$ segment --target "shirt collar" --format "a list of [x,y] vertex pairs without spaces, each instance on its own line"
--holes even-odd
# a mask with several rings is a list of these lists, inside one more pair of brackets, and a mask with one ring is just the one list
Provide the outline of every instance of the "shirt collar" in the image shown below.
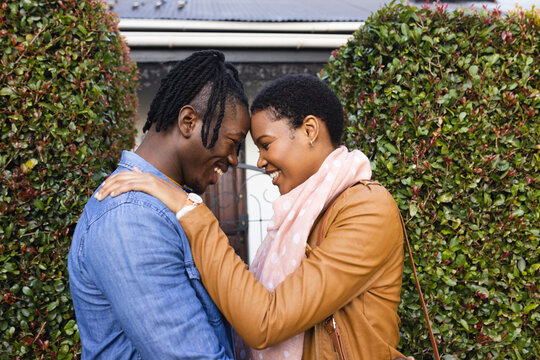
[[120,163],[119,161],[119,166],[132,170],[136,167],[143,172],[151,173],[163,179],[165,179],[182,188],[188,190],[188,188],[179,184],[175,181],[164,174],[157,169],[151,164],[147,161],[134,152],[125,150],[122,153]]

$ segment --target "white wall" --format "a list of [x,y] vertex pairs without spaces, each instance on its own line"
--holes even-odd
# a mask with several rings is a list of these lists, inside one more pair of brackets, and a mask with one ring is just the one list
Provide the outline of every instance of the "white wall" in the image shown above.
[[[272,202],[280,196],[277,186],[273,185],[269,176],[261,172],[250,170],[246,170],[246,186],[249,222],[248,251],[249,263],[251,264],[255,256],[257,249],[263,240],[266,233],[266,227],[273,214]],[[246,160],[246,164],[256,166],[258,155],[258,151],[249,133],[245,140]]]

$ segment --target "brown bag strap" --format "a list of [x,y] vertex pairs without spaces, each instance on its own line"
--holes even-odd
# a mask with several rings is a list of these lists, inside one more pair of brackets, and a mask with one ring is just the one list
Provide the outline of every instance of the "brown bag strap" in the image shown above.
[[329,316],[324,322],[324,326],[331,338],[336,352],[339,360],[346,360],[341,340],[341,334],[338,326],[335,320],[333,315]]
[[409,256],[417,288],[420,298],[424,314],[425,320],[427,325],[431,343],[434,353],[435,360],[440,360],[440,359],[435,339],[431,326],[429,317],[426,305],[423,296],[417,274],[410,245],[406,231],[404,221],[400,212],[400,218]]

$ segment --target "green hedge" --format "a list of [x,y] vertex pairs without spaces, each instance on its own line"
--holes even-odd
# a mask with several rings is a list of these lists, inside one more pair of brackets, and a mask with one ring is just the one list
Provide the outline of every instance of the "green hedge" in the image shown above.
[[[517,10],[505,17],[498,11],[447,10],[441,5],[421,9],[403,4],[390,4],[371,16],[346,45],[335,51],[321,75],[341,97],[348,119],[345,140],[349,146],[361,148],[371,157],[376,179],[386,185],[395,198],[405,218],[418,269],[443,359],[540,359],[539,291],[540,259],[539,243],[540,153],[540,18],[538,10]],[[419,359],[431,357],[430,344],[410,266],[406,260],[400,315],[402,319],[400,350]]]
[[0,125],[1,129],[0,160],[0,359],[31,359],[48,358],[69,359],[77,356],[80,346],[69,290],[66,267],[68,251],[74,227],[91,192],[114,167],[121,150],[134,146],[133,120],[137,103],[136,90],[137,85],[136,64],[130,60],[125,42],[119,35],[116,18],[107,13],[104,2],[92,0],[24,0],[4,2],[0,5],[0,54]]

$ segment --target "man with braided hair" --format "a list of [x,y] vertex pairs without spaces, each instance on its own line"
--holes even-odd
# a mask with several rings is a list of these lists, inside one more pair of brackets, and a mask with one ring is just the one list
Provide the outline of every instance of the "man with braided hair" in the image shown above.
[[[68,264],[71,291],[82,345],[82,359],[234,359],[231,329],[204,289],[192,258],[190,245],[174,214],[160,200],[141,192],[133,191],[99,202],[92,196],[88,202],[77,225],[69,254]],[[220,51],[209,50],[197,52],[179,62],[162,81],[160,88],[152,103],[144,129],[147,134],[135,152],[124,151],[116,172],[138,169],[152,173],[169,183],[195,193],[203,193],[209,184],[215,184],[228,167],[238,165],[237,152],[249,129],[248,102],[236,69],[224,60],[224,55]]]

